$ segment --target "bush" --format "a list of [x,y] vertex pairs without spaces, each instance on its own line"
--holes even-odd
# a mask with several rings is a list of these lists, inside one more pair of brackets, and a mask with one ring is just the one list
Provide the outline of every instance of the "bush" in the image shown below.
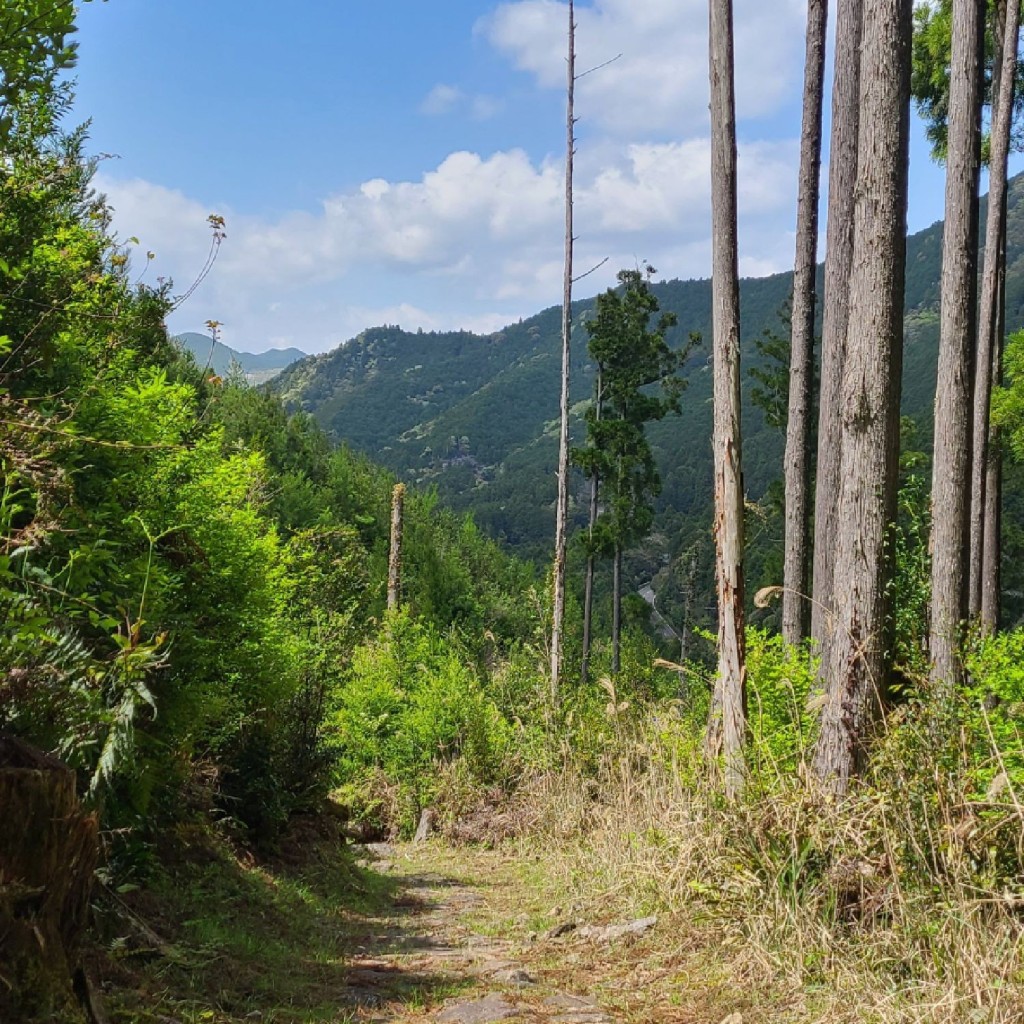
[[443,637],[402,611],[388,614],[378,637],[354,651],[351,667],[337,696],[330,731],[336,749],[339,783],[357,813],[366,814],[374,797],[366,782],[379,785],[380,775],[402,790],[400,821],[379,821],[382,826],[407,832],[415,825],[415,813],[435,797],[439,767],[460,761],[464,770],[482,786],[500,780],[509,770],[512,729],[464,657],[456,637]]

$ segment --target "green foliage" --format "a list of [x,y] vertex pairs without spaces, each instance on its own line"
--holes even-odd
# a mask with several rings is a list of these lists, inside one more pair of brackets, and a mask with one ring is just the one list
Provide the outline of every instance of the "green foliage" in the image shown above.
[[[755,339],[754,348],[760,358],[760,363],[752,366],[747,373],[754,383],[750,390],[750,398],[753,404],[763,411],[765,424],[785,432],[788,416],[790,362],[791,358],[791,303],[788,299],[778,314],[779,327],[771,326],[764,328],[760,337]],[[817,394],[816,380],[812,388],[812,394]]]
[[[911,90],[920,115],[927,125],[926,131],[932,146],[933,159],[945,161],[947,142],[947,130],[952,42],[952,0],[916,4],[914,11]],[[993,93],[993,69],[997,45],[994,28],[997,0],[987,0],[984,70],[984,103],[990,107]],[[1024,109],[1024,66],[1018,62],[1012,129],[1012,148],[1019,150],[1024,139],[1022,135],[1021,114]]]
[[[15,117],[0,174],[0,338],[0,724],[74,765],[121,861],[168,821],[195,812],[236,818],[259,838],[272,839],[291,812],[317,805],[336,778],[336,753],[326,727],[352,669],[353,650],[368,650],[384,606],[390,476],[363,457],[333,446],[307,414],[288,415],[278,399],[235,378],[222,381],[169,340],[163,321],[172,304],[169,284],[151,288],[132,279],[130,249],[109,235],[110,211],[93,191],[82,131],[63,136],[56,128],[66,97],[49,87],[66,56],[59,32],[72,25],[72,5],[59,4],[16,46],[28,46],[20,88],[34,91],[30,115]],[[412,765],[421,740],[432,759],[446,743],[458,743],[460,759],[483,777],[502,764],[507,723],[484,696],[479,674],[536,632],[531,569],[505,556],[466,519],[443,510],[430,493],[409,495],[408,516],[409,637],[432,666],[431,684],[410,709],[393,766]],[[0,64],[15,69],[2,33],[33,7],[18,3],[0,16]],[[462,626],[473,643],[442,639],[439,630]],[[224,222],[212,217],[217,250]]]
[[363,783],[382,776],[405,791],[407,815],[399,824],[406,831],[416,824],[412,812],[430,803],[442,767],[458,761],[478,786],[497,781],[505,769],[513,732],[454,638],[444,638],[401,611],[387,615],[379,635],[355,651],[331,717],[331,738],[336,752],[338,781],[351,795],[359,792]]
[[769,772],[773,770],[787,774],[793,772],[809,747],[817,716],[807,705],[815,685],[817,668],[814,660],[806,649],[788,647],[780,635],[749,627],[746,632],[747,654],[749,724],[752,740],[752,755],[756,763]]
[[1000,428],[1008,448],[1017,461],[1024,461],[1024,330],[1014,334],[1007,340],[1004,356],[1005,381],[993,389],[992,404],[992,421]]
[[999,784],[1000,791],[1008,789],[1017,797],[1024,795],[1024,668],[1024,630],[1017,629],[1008,633],[976,638],[969,648],[966,662],[970,680],[964,695],[967,730],[965,735],[970,737],[971,772],[976,781],[979,795],[986,793],[999,776],[1006,780]]
[[[590,543],[595,551],[618,550],[642,539],[650,529],[653,519],[653,499],[662,488],[644,426],[680,409],[680,397],[686,382],[675,374],[689,355],[689,348],[674,353],[665,340],[665,332],[677,322],[673,314],[662,314],[652,332],[649,321],[660,309],[648,279],[653,271],[650,267],[646,277],[638,270],[623,270],[618,275],[621,290],[610,289],[597,298],[595,316],[584,323],[589,337],[589,353],[597,368],[595,400],[585,415],[588,437],[587,447],[574,449],[572,459],[587,475],[596,475],[602,484],[602,508]],[[660,395],[650,392],[653,385],[660,387]]]
[[890,535],[890,543],[895,565],[890,585],[893,622],[894,664],[907,677],[922,677],[928,675],[929,665],[927,651],[929,612],[931,596],[931,561],[929,553],[930,525],[929,485],[923,476],[913,472],[904,479],[899,491],[897,521]]
[[68,38],[75,33],[75,6],[72,0],[6,0],[0,11],[0,148],[5,148],[15,125],[16,116],[34,108],[38,110],[53,102],[53,93],[58,77],[73,68],[76,62],[77,46]]

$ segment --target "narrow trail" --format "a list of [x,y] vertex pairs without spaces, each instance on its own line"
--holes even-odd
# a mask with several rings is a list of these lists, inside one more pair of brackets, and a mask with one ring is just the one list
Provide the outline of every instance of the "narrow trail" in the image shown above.
[[[393,906],[399,913],[368,919],[366,933],[355,935],[348,969],[351,1003],[361,1021],[388,1022],[435,1020],[441,1024],[490,1024],[497,1021],[550,1022],[554,1024],[606,1024],[625,1019],[586,992],[586,982],[572,970],[566,971],[565,943],[571,939],[571,928],[539,934],[532,926],[549,915],[543,888],[523,887],[520,862],[497,852],[481,852],[446,865],[446,850],[429,844],[407,845],[372,844],[364,849],[369,868],[390,875],[398,884]],[[417,1006],[416,990],[430,993],[428,1005]]]

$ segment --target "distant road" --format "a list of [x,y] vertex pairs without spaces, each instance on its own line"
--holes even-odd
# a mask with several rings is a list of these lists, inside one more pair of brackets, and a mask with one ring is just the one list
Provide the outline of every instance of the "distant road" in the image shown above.
[[681,637],[677,632],[658,610],[655,603],[656,599],[652,581],[639,588],[638,593],[652,609],[652,617],[657,627],[658,635],[663,639],[681,641]]

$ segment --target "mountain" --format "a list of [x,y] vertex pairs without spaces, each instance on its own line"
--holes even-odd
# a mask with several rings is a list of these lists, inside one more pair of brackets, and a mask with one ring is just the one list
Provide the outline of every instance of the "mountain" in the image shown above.
[[252,384],[266,383],[291,364],[306,357],[305,353],[295,348],[273,349],[257,354],[237,351],[212,339],[208,336],[193,332],[186,332],[174,338],[182,347],[191,353],[199,366],[207,366],[220,376],[226,375],[236,362]]
[[[370,329],[331,352],[298,361],[273,383],[293,408],[307,409],[334,438],[373,456],[411,483],[434,486],[444,503],[472,513],[479,525],[523,556],[546,560],[553,534],[560,352],[560,307],[553,307],[486,337],[464,332],[412,333],[390,326]],[[701,332],[706,344],[689,360],[682,415],[648,426],[663,482],[652,541],[632,558],[633,579],[678,577],[684,562],[704,581],[712,572],[710,527],[712,498],[710,357],[711,291],[707,280],[672,281],[653,285],[662,309],[679,316],[672,343],[680,345],[691,331]],[[744,384],[744,476],[749,500],[762,503],[763,512],[751,514],[750,587],[779,581],[781,570],[771,538],[759,535],[782,529],[776,514],[784,436],[750,400],[750,370],[766,362],[756,343],[765,332],[788,333],[783,317],[791,289],[791,272],[741,282]],[[903,411],[917,422],[916,446],[929,449],[936,370],[942,222],[908,238]],[[1012,181],[1009,204],[1007,323],[1010,331],[1024,326],[1024,175]],[[573,304],[572,429],[574,444],[584,439],[582,415],[594,384],[582,324],[593,308],[593,298]],[[582,523],[586,506],[586,481],[575,479],[573,515]]]

